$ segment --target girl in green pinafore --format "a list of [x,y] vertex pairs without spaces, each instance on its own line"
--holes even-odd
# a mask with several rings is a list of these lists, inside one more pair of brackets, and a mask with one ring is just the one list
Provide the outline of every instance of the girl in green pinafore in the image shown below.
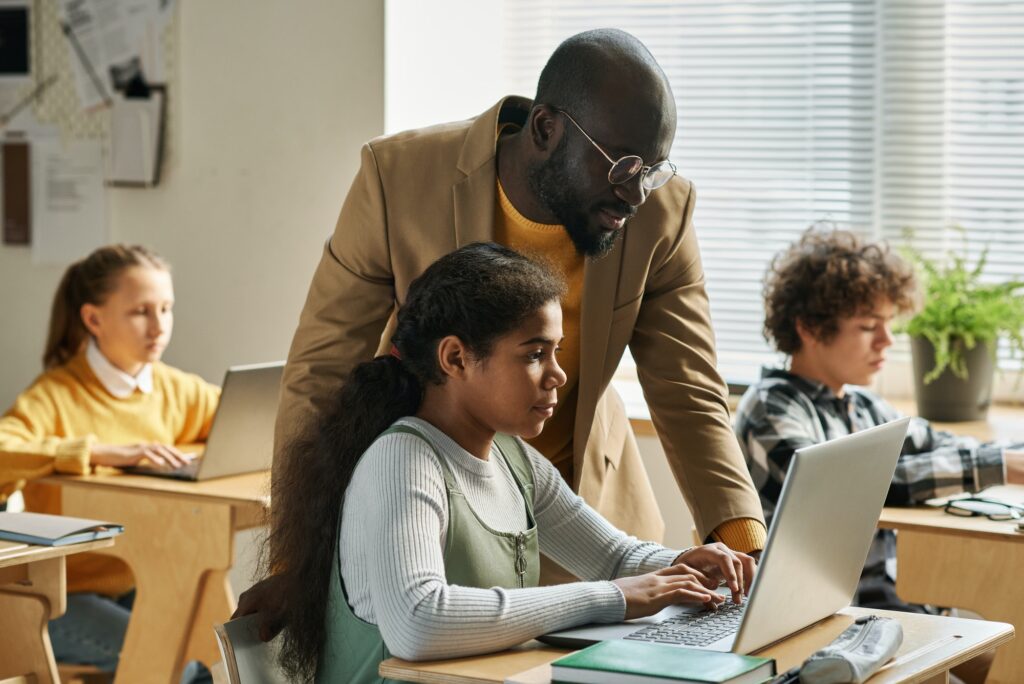
[[[392,352],[355,367],[315,435],[293,446],[287,462],[295,464],[275,479],[273,567],[285,567],[278,582],[285,608],[281,662],[295,681],[379,683],[378,663],[391,656],[414,660],[448,658],[501,650],[550,631],[593,622],[612,622],[653,614],[673,602],[692,601],[716,604],[724,599],[713,590],[725,579],[737,601],[753,576],[754,560],[716,543],[679,552],[621,533],[571,491],[552,464],[522,440],[538,435],[557,402],[557,390],[566,380],[556,358],[562,332],[560,300],[565,286],[550,271],[513,251],[494,244],[471,244],[439,259],[409,286],[407,299],[398,313]],[[540,551],[584,581],[554,586],[538,587]]]

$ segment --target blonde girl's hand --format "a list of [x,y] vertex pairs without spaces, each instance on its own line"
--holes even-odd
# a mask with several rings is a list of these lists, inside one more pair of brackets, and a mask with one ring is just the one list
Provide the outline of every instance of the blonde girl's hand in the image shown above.
[[724,582],[731,592],[734,603],[741,603],[743,595],[748,593],[756,571],[756,562],[752,556],[731,549],[723,543],[713,543],[695,547],[684,552],[675,559],[675,563],[681,563],[696,569],[716,583]]
[[695,569],[684,564],[677,564],[657,571],[637,576],[621,578],[612,581],[623,594],[626,604],[625,620],[653,615],[669,605],[684,603],[703,603],[710,607],[718,606],[724,600],[723,596],[715,592],[718,582]]
[[164,467],[171,469],[183,466],[191,460],[192,456],[184,453],[171,445],[153,443],[153,444],[117,445],[94,445],[90,452],[90,464],[117,467],[128,467],[148,462],[159,467]]

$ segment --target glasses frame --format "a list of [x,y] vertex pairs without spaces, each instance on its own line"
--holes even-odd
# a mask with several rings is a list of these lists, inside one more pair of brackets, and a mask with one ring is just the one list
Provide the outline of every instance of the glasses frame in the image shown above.
[[[944,513],[960,517],[983,517],[995,521],[1014,521],[1024,519],[1024,507],[983,497],[971,496],[958,498],[947,501],[942,507]],[[958,505],[967,502],[972,502],[1005,508],[1005,513],[999,512],[985,513],[980,511],[962,507]]]
[[[552,106],[552,110],[565,116],[600,153],[611,165],[608,174],[608,182],[613,185],[621,185],[627,183],[639,174],[640,183],[643,188],[649,192],[661,187],[668,183],[677,172],[677,168],[668,158],[651,165],[645,165],[643,159],[637,155],[625,155],[617,160],[613,159],[585,130],[568,112],[562,109]],[[640,163],[640,168],[625,179],[618,181],[613,180],[612,173],[619,164],[637,159]],[[672,172],[665,181],[653,187],[644,182],[651,170],[662,165],[667,165]]]

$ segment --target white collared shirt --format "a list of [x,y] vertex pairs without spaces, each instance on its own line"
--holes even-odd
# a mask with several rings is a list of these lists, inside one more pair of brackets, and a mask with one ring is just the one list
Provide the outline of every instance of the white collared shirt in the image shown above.
[[99,349],[94,339],[90,337],[86,352],[86,358],[92,370],[106,390],[115,398],[122,399],[130,397],[137,389],[145,394],[151,393],[153,389],[152,363],[145,364],[136,377],[126,373],[115,366],[107,359]]

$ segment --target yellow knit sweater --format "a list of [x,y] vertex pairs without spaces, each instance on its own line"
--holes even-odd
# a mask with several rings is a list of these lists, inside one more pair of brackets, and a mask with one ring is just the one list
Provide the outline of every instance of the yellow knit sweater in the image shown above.
[[[55,514],[61,513],[59,488],[30,481],[54,473],[85,474],[90,471],[89,454],[93,443],[118,444],[157,443],[180,445],[205,441],[219,400],[220,389],[207,383],[201,378],[158,362],[153,364],[153,391],[148,394],[137,391],[127,398],[119,399],[108,393],[91,369],[83,351],[64,365],[45,372],[17,398],[14,405],[0,420],[0,502],[19,489],[23,489],[27,510]],[[120,560],[97,554],[78,554],[68,558],[67,582],[69,592],[91,591],[113,596],[126,592],[132,587],[132,575]]]

